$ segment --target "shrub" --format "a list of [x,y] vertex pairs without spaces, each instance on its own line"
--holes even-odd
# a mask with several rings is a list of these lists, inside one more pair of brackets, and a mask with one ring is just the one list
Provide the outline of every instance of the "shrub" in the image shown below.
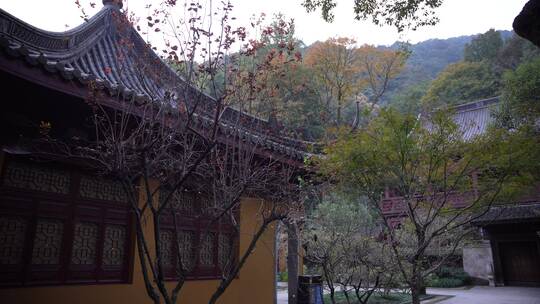
[[458,270],[454,272],[452,276],[454,278],[462,280],[464,285],[470,284],[472,280],[471,279],[470,277],[464,270],[460,269],[455,269]]
[[460,268],[442,267],[434,273],[428,276],[426,280],[426,285],[430,287],[434,287],[447,288],[457,287],[465,285],[470,284],[471,278]]
[[464,285],[464,284],[463,280],[455,278],[438,278],[436,279],[431,281],[430,287],[449,288],[459,287]]
[[438,277],[442,278],[451,277],[454,272],[454,269],[450,267],[443,267],[445,266],[441,267],[436,271],[435,272]]
[[280,272],[278,275],[278,280],[281,282],[287,282],[288,280],[288,272],[284,271],[286,272]]

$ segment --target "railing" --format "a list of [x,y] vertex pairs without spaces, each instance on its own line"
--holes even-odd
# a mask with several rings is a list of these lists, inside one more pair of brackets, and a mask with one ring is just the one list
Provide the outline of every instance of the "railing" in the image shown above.
[[[450,206],[456,208],[462,208],[467,206],[474,201],[476,196],[474,191],[468,191],[464,192],[456,192],[446,193],[446,198],[444,193],[440,193],[434,194],[427,198],[424,196],[418,195],[414,197],[415,203],[421,203],[425,204],[429,203]],[[381,208],[384,215],[405,215],[407,211],[407,205],[404,200],[404,196],[397,196],[395,197],[384,198],[381,202]]]

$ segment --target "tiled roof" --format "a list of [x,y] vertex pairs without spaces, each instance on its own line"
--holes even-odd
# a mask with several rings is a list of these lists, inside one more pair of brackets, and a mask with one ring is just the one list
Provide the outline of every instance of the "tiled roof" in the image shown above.
[[[215,102],[211,97],[192,87],[188,86],[182,78],[156,55],[134,29],[128,23],[124,22],[118,7],[111,1],[104,1],[104,8],[82,25],[68,31],[60,33],[45,31],[32,26],[14,17],[0,9],[0,55],[6,55],[13,60],[24,60],[28,65],[41,68],[53,74],[58,74],[65,80],[78,82],[83,85],[93,82],[112,96],[120,96],[141,101],[154,101],[163,102],[172,96],[184,96],[185,90],[189,90],[187,96],[202,96],[205,106],[211,108]],[[267,121],[226,107],[223,116],[222,133],[228,135],[234,133],[272,152],[300,161],[311,154],[306,152],[306,145],[302,142],[279,135],[279,131]],[[199,124],[204,126],[212,122],[200,114],[197,118]],[[127,38],[130,42],[120,41]],[[238,122],[242,127],[238,128]]]
[[536,220],[540,220],[540,202],[534,202],[532,203],[527,203],[516,205],[509,205],[492,207],[488,212],[479,218],[473,221],[474,224],[479,225],[485,225],[493,223],[497,223],[514,221],[518,220],[525,221]]
[[485,132],[490,123],[493,122],[493,117],[492,112],[497,106],[499,101],[499,97],[480,100],[456,106],[450,109],[454,111],[453,118],[462,133],[465,140],[469,140]]

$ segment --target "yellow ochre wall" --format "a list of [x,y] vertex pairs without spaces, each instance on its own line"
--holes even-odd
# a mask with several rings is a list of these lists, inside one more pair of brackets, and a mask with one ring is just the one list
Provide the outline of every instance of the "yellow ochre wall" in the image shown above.
[[[74,285],[31,287],[0,289],[0,304],[96,304],[100,303],[123,304],[140,304],[151,303],[147,295],[144,287],[140,264],[136,252],[134,252],[133,280],[131,284]],[[237,277],[217,303],[230,304],[240,304],[244,303],[257,304],[274,303],[275,292],[274,241],[275,225],[272,225],[265,233],[259,241],[253,253]],[[240,246],[240,254],[244,253],[260,221],[258,214],[263,200],[246,198],[241,201]],[[211,295],[217,286],[218,281],[212,280],[202,280],[198,281],[187,281],[182,290],[178,303],[194,304],[207,303]],[[147,223],[145,232],[149,234],[151,224]],[[0,152],[0,169],[2,164],[2,156]],[[173,282],[167,287],[172,288]]]

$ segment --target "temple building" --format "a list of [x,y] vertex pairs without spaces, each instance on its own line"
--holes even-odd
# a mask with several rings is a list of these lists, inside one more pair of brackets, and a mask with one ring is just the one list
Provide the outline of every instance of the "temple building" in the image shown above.
[[[0,132],[0,303],[152,303],[145,290],[135,243],[134,219],[121,186],[117,182],[81,169],[76,161],[43,161],[44,157],[36,158],[35,151],[20,143],[25,139],[39,137],[41,132],[54,139],[77,138],[82,140],[92,138],[87,132],[91,111],[88,102],[89,84],[99,84],[99,90],[113,102],[117,96],[142,102],[168,99],[183,80],[156,55],[132,27],[120,27],[114,19],[120,14],[122,1],[103,0],[103,8],[85,23],[73,29],[59,33],[38,29],[0,9],[0,80],[3,90]],[[207,303],[218,284],[220,276],[218,268],[225,247],[237,241],[240,254],[246,250],[255,228],[259,225],[258,212],[265,199],[246,196],[242,198],[239,212],[240,230],[238,234],[229,233],[225,225],[211,237],[206,238],[199,256],[193,259],[190,272],[178,303]],[[227,108],[224,112],[219,137],[224,143],[228,136],[238,136],[257,144],[257,157],[265,160],[270,158],[296,168],[302,168],[304,159],[308,155],[304,144],[281,135],[270,122]],[[275,303],[275,227],[271,226],[263,235],[252,254],[218,303]],[[159,77],[135,75],[134,61],[130,56],[120,63],[118,53],[123,47],[119,33],[128,38],[128,44],[134,46],[131,52],[159,71]],[[200,233],[195,222],[183,236],[186,247]],[[204,214],[204,203],[189,205],[186,214]],[[227,127],[227,122],[239,118],[246,126],[233,129]],[[193,88],[190,94],[202,96],[211,104],[211,98]],[[207,122],[199,118],[196,125],[203,129]]]
[[[470,275],[476,284],[489,284],[493,286],[540,286],[540,187],[530,193],[523,196],[516,201],[505,202],[493,207],[485,214],[471,223],[477,227],[478,237],[464,246],[463,251],[458,254],[462,261],[464,270]],[[494,111],[500,104],[499,98],[495,97],[455,106],[452,110],[454,120],[458,126],[465,140],[469,140],[485,132],[494,119]],[[402,198],[387,191],[382,203],[384,213],[391,224],[397,225],[406,214],[405,205],[401,203]],[[466,207],[472,193],[457,193],[448,199],[454,208]]]

